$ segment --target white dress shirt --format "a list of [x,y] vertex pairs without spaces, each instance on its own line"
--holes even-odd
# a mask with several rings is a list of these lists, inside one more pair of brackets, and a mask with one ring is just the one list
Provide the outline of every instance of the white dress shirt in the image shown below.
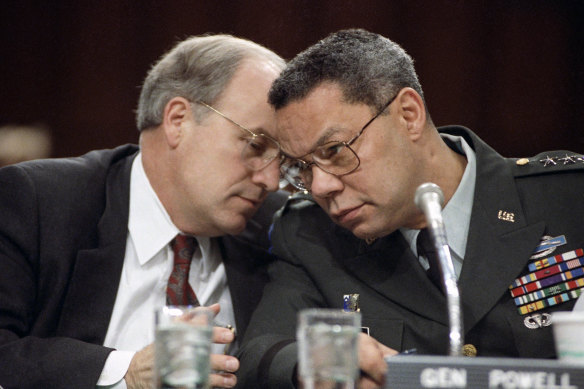
[[[140,152],[133,163],[131,172],[128,232],[124,262],[118,292],[103,346],[115,348],[108,358],[98,382],[98,387],[126,388],[123,378],[136,351],[152,343],[154,339],[154,311],[166,304],[166,288],[173,264],[173,252],[169,244],[180,231],[172,222],[169,216],[150,184],[143,168]],[[196,237],[199,246],[194,253],[189,275],[189,282],[202,306],[220,303],[221,309],[215,320],[221,323],[235,325],[232,303],[219,247],[214,241],[206,237]],[[212,353],[222,353],[224,345],[213,345]]]

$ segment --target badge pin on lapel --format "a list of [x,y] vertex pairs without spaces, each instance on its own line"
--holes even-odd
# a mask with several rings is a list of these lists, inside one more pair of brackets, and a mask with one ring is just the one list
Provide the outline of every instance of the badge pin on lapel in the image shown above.
[[[345,294],[343,297],[343,311],[348,312],[360,312],[359,301],[359,294]],[[361,332],[366,333],[364,334],[370,335],[370,328],[368,327],[361,327]]]
[[343,310],[347,312],[360,312],[359,301],[359,294],[345,294],[343,297]]
[[497,215],[498,219],[509,222],[514,223],[515,221],[515,214],[512,212],[501,210],[499,210]]

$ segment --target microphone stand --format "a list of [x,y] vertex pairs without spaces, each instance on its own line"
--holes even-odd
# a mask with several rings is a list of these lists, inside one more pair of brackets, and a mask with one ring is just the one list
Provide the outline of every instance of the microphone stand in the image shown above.
[[440,265],[442,272],[442,279],[445,289],[447,301],[450,329],[449,328],[450,349],[449,356],[461,356],[463,344],[463,329],[460,298],[460,294],[457,284],[457,280],[453,265],[450,251],[444,231],[444,226],[438,229],[431,227],[429,232],[438,255]]
[[[429,233],[437,253],[441,269],[442,279],[445,288],[450,326],[449,331],[450,348],[449,353],[450,356],[462,356],[463,334],[462,313],[459,290],[457,284],[457,280],[447,239],[443,221],[441,215],[441,206],[443,202],[443,194],[440,188],[436,185],[432,183],[426,183],[417,188],[415,199],[416,204],[423,210],[427,220]],[[423,196],[434,196],[434,198],[428,201],[424,201]]]

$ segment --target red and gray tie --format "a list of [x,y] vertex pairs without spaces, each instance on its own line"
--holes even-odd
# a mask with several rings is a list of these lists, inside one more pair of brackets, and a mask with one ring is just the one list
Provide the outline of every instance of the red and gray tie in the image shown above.
[[193,254],[197,246],[197,241],[194,237],[182,234],[178,234],[171,244],[174,254],[174,262],[172,272],[169,278],[167,286],[167,292],[166,305],[189,305],[196,306],[200,305],[194,291],[188,281],[190,268]]

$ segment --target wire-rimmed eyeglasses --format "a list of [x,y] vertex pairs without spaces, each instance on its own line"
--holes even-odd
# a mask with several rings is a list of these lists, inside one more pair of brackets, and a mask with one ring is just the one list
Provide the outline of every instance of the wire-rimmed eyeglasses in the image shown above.
[[[350,173],[356,170],[360,164],[360,160],[357,153],[350,147],[364,132],[369,125],[384,112],[387,107],[393,102],[397,95],[389,100],[361,129],[355,136],[348,141],[330,141],[321,145],[299,158],[290,156],[282,152],[283,157],[280,167],[281,175],[292,185],[296,188],[302,190],[310,191],[313,178],[313,164],[326,172],[338,176],[342,176]],[[308,156],[312,157],[310,163],[303,159]]]
[[274,139],[264,134],[257,134],[236,122],[210,105],[202,101],[195,101],[199,104],[204,106],[219,115],[233,124],[243,131],[248,135],[247,142],[241,153],[241,158],[245,165],[255,171],[261,170],[267,166],[280,155],[281,148],[278,142]]

